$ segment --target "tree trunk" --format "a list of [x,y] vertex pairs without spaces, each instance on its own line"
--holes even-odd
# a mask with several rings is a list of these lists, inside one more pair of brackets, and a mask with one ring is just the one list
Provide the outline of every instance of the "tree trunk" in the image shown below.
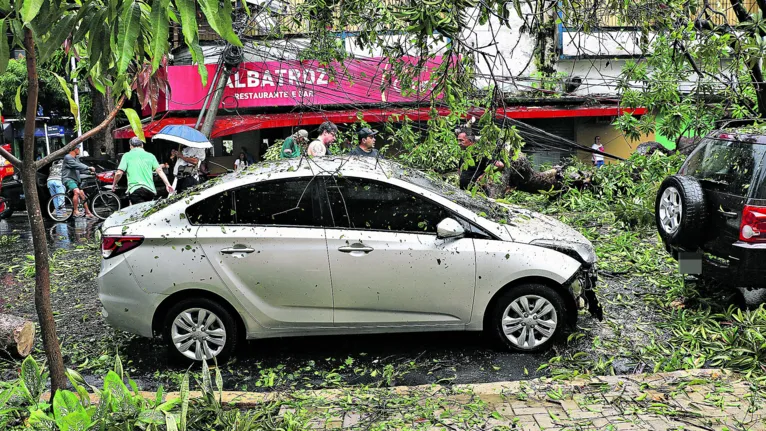
[[56,333],[56,326],[52,311],[50,299],[50,283],[49,260],[46,232],[43,221],[36,184],[36,170],[34,148],[35,117],[38,98],[39,86],[34,39],[30,28],[24,28],[24,45],[26,52],[26,62],[28,81],[28,92],[26,106],[26,112],[23,150],[24,160],[21,171],[27,211],[30,224],[33,243],[35,262],[35,305],[41,330],[43,345],[47,357],[51,380],[51,401],[58,389],[65,388],[67,384],[64,365],[59,342]]
[[[92,100],[92,108],[93,124],[99,124],[106,119],[115,108],[115,103],[112,97],[111,88],[107,87],[105,93],[101,94],[99,91],[91,90]],[[114,139],[112,133],[115,128],[115,122],[112,121],[101,131],[96,134],[91,141],[94,143],[94,153],[100,151],[100,147],[104,145],[109,156],[114,159],[116,158],[116,151]]]
[[29,355],[34,345],[35,326],[32,322],[16,316],[5,314],[0,314],[0,349],[4,350],[14,356],[25,357]]

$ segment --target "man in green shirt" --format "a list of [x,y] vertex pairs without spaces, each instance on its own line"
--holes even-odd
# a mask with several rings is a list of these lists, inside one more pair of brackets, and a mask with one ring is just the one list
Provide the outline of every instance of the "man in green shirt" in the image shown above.
[[302,145],[308,141],[308,132],[302,128],[296,133],[286,138],[282,145],[280,155],[282,159],[288,159],[301,157],[302,151]]
[[130,140],[131,150],[122,157],[117,171],[114,177],[112,191],[114,191],[123,174],[127,172],[128,184],[128,193],[130,204],[136,204],[153,200],[155,198],[156,192],[152,173],[156,171],[164,183],[169,194],[172,193],[173,189],[154,155],[144,150],[142,141],[135,137]]

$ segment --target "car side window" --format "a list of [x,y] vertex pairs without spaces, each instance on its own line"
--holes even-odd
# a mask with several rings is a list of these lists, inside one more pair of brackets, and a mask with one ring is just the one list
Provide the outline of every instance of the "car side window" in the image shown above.
[[321,218],[318,212],[318,208],[314,205],[313,186],[312,177],[262,182],[242,187],[235,190],[235,214],[237,224],[252,225],[268,225],[317,227],[322,225]]
[[715,139],[708,139],[702,145],[705,146],[696,151],[689,159],[682,173],[693,176],[703,182],[707,182],[722,192],[737,195],[747,195],[753,178],[753,174],[759,170],[760,166],[756,166],[756,163],[760,164],[762,157],[757,144],[735,141]]
[[186,215],[190,223],[194,225],[213,225],[234,224],[233,198],[234,191],[228,190],[207,198],[190,206],[186,211]]
[[366,179],[346,177],[329,177],[324,180],[327,196],[334,222],[334,227],[418,233],[436,233],[436,225],[445,218],[450,217],[450,212],[443,207],[411,192],[386,184]]

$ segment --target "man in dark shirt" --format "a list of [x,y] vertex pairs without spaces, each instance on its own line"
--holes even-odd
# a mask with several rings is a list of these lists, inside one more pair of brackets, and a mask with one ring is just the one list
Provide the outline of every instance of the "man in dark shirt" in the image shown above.
[[[461,156],[460,165],[460,175],[459,184],[460,188],[465,190],[469,189],[472,183],[478,181],[483,176],[488,165],[493,162],[482,156],[478,160],[474,159],[474,166],[463,168],[465,159]],[[476,143],[476,136],[470,131],[460,131],[458,135],[458,140],[461,147],[464,151]],[[499,169],[503,169],[504,165],[500,160],[494,162],[495,167]]]
[[80,174],[83,173],[95,172],[95,168],[87,166],[77,160],[81,150],[80,147],[75,147],[71,152],[64,156],[61,174],[63,184],[68,192],[72,192],[73,196],[74,214],[75,218],[83,216],[78,211],[80,200],[83,200],[84,208],[88,218],[96,218],[91,212],[85,200],[86,196],[81,188],[81,181]]
[[364,127],[357,132],[359,139],[359,145],[350,151],[350,155],[354,156],[379,158],[380,156],[378,150],[374,148],[376,140],[375,141],[375,136],[379,131]]

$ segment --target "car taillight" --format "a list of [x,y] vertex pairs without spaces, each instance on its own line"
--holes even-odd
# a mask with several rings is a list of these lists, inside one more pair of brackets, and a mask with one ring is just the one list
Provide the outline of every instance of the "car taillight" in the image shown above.
[[102,256],[105,260],[111,258],[135,248],[139,246],[143,242],[144,238],[143,236],[102,236]]
[[105,183],[112,184],[114,181],[114,171],[110,171],[106,172],[98,173],[96,176],[98,180]]
[[744,208],[741,222],[739,240],[751,243],[762,242],[766,242],[766,207],[746,205]]

